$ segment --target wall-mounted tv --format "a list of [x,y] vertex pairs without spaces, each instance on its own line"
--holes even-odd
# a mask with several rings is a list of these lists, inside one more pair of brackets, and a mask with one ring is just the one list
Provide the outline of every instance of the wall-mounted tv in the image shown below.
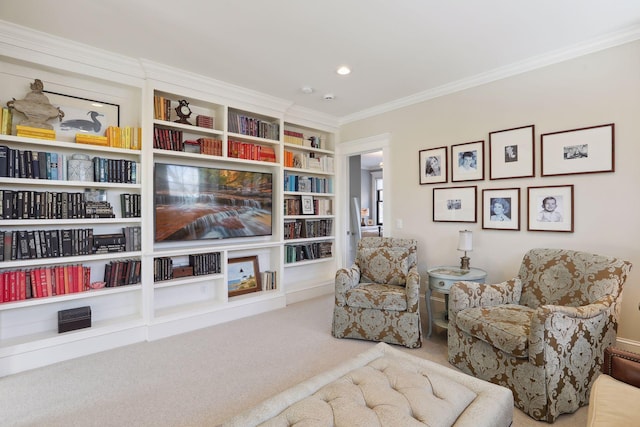
[[272,212],[273,178],[271,173],[157,163],[154,172],[154,197],[155,241],[180,241],[206,239],[221,239],[272,235]]

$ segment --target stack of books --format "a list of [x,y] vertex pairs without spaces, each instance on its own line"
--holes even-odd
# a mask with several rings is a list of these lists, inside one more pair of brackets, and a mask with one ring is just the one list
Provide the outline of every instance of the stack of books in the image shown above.
[[90,134],[82,133],[76,133],[76,143],[95,145],[109,147],[109,141],[106,136],[102,136]]
[[214,117],[202,115],[197,115],[196,118],[196,125],[200,127],[204,127],[206,128],[213,129],[215,120]]
[[32,138],[55,140],[56,136],[55,130],[51,129],[38,128],[25,126],[21,125],[16,125],[16,132],[17,136],[27,137]]

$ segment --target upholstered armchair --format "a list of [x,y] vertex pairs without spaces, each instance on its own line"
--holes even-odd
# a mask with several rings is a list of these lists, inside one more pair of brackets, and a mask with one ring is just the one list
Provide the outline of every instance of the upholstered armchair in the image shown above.
[[355,263],[351,267],[338,270],[335,277],[335,300],[332,333],[336,338],[353,338],[397,344],[412,348],[420,347],[422,335],[419,308],[420,277],[417,268],[417,245],[415,240],[383,237],[363,237],[358,244]]
[[495,285],[489,285],[470,282],[458,282],[451,287],[449,303],[448,355],[450,363],[473,376],[510,388],[514,394],[515,405],[535,419],[552,422],[562,413],[571,413],[588,403],[590,388],[603,361],[604,349],[615,343],[621,290],[632,265],[628,262],[610,257],[569,250],[553,249],[533,249],[525,254],[517,278]]

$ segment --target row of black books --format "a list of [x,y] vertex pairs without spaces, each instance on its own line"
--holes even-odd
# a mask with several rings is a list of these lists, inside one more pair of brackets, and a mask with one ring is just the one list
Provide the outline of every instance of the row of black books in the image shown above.
[[7,190],[0,189],[0,219],[70,219],[93,218],[115,218],[112,205],[106,201],[99,201],[87,200],[86,194],[82,192],[58,192],[23,190]]
[[36,298],[41,298],[83,292],[90,289],[91,267],[77,264],[73,265],[62,265],[29,269],[7,270],[0,272],[0,302],[10,302]]
[[228,128],[229,132],[275,140],[279,140],[280,136],[279,123],[266,121],[259,118],[248,116],[235,111],[229,110],[228,115]]
[[0,261],[52,258],[118,252],[131,252],[140,250],[141,234],[140,227],[125,227],[121,233],[94,235],[93,228],[42,230],[0,230]]
[[[67,180],[68,161],[72,156],[60,153],[14,149],[0,144],[0,177],[32,179]],[[94,167],[92,181],[97,182],[126,183],[136,183],[138,179],[138,164],[130,160],[105,158],[96,156],[91,159]]]
[[297,220],[289,220],[284,222],[284,239],[290,239],[311,238],[332,236],[333,219],[323,219],[301,220]]
[[156,282],[173,279],[173,259],[170,257],[159,257],[154,259],[154,282]]
[[121,210],[121,214],[123,218],[137,218],[141,216],[141,195],[133,193],[120,193]]
[[[187,270],[190,274],[180,274],[180,278],[186,275],[198,276],[212,274],[217,274],[221,272],[221,256],[219,252],[208,253],[189,255],[189,268]],[[154,282],[173,279],[177,267],[174,267],[174,260],[170,257],[158,257],[154,259]],[[181,270],[185,270],[185,266],[181,266]]]
[[106,287],[114,287],[130,285],[140,283],[141,279],[141,260],[137,259],[127,259],[125,260],[111,261],[105,265],[104,280]]
[[290,263],[307,260],[311,260],[332,257],[332,242],[313,242],[313,243],[294,245],[285,245],[285,263]]

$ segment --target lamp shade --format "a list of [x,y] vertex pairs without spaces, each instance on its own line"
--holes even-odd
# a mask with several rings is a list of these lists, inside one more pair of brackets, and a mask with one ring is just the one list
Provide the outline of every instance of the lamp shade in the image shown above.
[[457,250],[466,252],[468,251],[472,251],[472,231],[466,230],[463,230],[459,231],[459,239],[458,246]]
[[370,208],[362,208],[361,211],[361,217],[368,217],[370,212],[369,209]]

